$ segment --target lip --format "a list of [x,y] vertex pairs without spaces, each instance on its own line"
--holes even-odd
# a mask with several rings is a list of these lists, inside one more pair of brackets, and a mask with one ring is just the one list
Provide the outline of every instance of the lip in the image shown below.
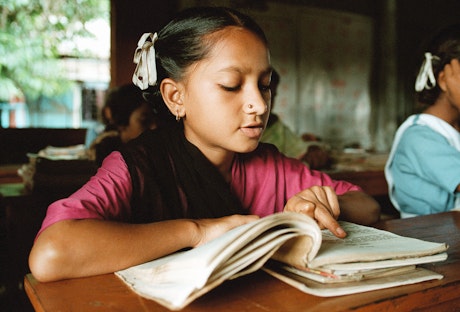
[[252,123],[254,124],[250,124],[242,126],[240,129],[243,133],[243,134],[252,139],[256,139],[260,138],[263,132],[263,124],[259,123]]

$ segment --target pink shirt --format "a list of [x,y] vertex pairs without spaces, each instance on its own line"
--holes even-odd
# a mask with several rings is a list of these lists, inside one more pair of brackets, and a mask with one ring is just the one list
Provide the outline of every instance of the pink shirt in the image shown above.
[[[251,153],[250,157],[239,155],[233,163],[231,188],[251,214],[263,216],[282,211],[287,200],[297,193],[314,185],[331,186],[339,196],[347,192],[361,189],[353,184],[343,181],[334,181],[327,175],[321,172],[311,170],[301,162],[295,159],[285,157],[277,151],[272,149],[263,149],[258,153]],[[132,191],[131,178],[126,164],[120,152],[115,151],[106,158],[96,174],[83,187],[67,198],[56,201],[49,206],[41,228],[37,236],[46,228],[59,221],[71,219],[94,219],[124,221],[128,219],[131,213],[130,202]]]
[[252,157],[248,158],[241,155],[233,164],[232,173],[232,188],[244,207],[248,208],[251,213],[261,216],[264,216],[283,211],[285,205],[288,199],[301,191],[314,186],[329,186],[333,188],[338,196],[350,191],[362,191],[359,187],[348,182],[332,180],[327,174],[319,171],[311,170],[303,163],[299,160],[287,157],[275,150],[267,148],[262,150],[257,154],[251,152]]

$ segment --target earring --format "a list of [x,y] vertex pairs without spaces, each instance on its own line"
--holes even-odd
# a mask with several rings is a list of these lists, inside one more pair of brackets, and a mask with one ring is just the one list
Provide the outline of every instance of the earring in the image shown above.
[[176,121],[179,122],[181,118],[179,113],[179,109],[177,109],[176,112]]

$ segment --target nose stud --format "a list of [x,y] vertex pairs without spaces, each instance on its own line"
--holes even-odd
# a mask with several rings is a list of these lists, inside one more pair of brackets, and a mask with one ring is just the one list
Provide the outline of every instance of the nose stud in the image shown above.
[[248,104],[248,108],[251,109],[253,108],[253,105],[252,104]]

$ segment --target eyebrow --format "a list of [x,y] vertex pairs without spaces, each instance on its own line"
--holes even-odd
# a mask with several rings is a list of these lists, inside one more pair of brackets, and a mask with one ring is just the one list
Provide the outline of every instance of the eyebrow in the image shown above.
[[[233,66],[228,66],[230,67],[223,68],[217,71],[220,72],[231,72],[235,71],[241,73],[243,73],[242,72],[239,67]],[[261,72],[262,75],[271,74],[273,72],[273,68],[274,67],[270,66],[269,67]]]

